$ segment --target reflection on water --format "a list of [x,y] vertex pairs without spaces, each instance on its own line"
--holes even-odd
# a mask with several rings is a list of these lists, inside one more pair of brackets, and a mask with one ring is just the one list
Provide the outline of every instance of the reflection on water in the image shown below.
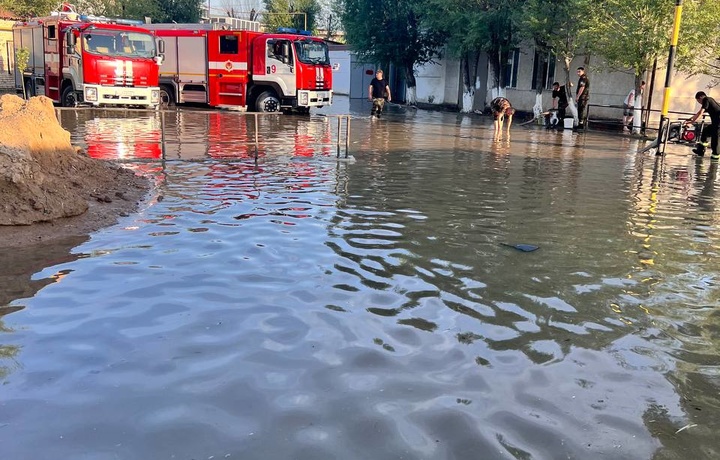
[[[216,111],[179,111],[125,118],[91,111],[63,112],[63,123],[92,156],[130,161],[133,166],[161,172],[160,197],[154,204],[71,250],[86,257],[51,260],[32,270],[37,288],[3,292],[9,305],[0,334],[2,376],[0,441],[11,458],[425,458],[717,458],[719,338],[717,164],[694,160],[681,149],[662,158],[635,154],[640,145],[631,139],[513,127],[510,138],[493,139],[491,123],[482,118],[390,108],[383,120],[368,119],[369,106],[353,102],[351,147],[356,163],[335,162],[337,135],[333,117],[259,117]],[[526,254],[501,244],[535,244],[541,249]],[[261,144],[255,160],[255,127]],[[135,138],[133,147],[114,144]],[[158,155],[158,137],[167,143]]]

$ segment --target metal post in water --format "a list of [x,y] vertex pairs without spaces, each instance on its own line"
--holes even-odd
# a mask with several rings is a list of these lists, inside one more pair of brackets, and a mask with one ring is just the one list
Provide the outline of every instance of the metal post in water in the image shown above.
[[337,121],[337,134],[336,155],[338,159],[340,156],[341,133],[341,120],[342,120],[341,116],[338,116]]
[[662,109],[659,127],[658,141],[662,140],[662,144],[658,146],[656,155],[663,155],[665,152],[665,148],[668,136],[663,134],[666,129],[669,135],[669,120],[668,118],[672,79],[672,74],[674,66],[675,57],[679,34],[682,11],[683,0],[675,0],[675,10],[674,21],[668,60],[666,77]]
[[258,121],[258,113],[254,113],[254,121],[255,143],[255,156],[254,158],[256,166],[257,164],[258,159],[259,151],[258,153],[259,148],[259,144]]
[[165,135],[165,113],[162,109],[160,112],[161,118],[160,116],[161,126],[161,151],[163,162],[166,161],[166,156]]
[[346,150],[345,156],[347,159],[349,155],[350,139],[350,115],[346,115],[346,140],[345,144]]

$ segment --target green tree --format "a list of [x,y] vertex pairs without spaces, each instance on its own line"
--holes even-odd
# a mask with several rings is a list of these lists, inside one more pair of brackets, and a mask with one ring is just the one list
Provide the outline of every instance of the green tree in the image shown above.
[[[25,48],[18,48],[15,53],[15,60],[16,72],[20,74],[21,78],[27,68],[29,61],[30,53],[29,49]],[[27,94],[26,85],[24,80],[22,86],[23,94],[23,98],[26,99],[30,96]]]
[[633,69],[637,79],[641,80],[656,58],[667,53],[673,21],[673,3],[665,0],[604,0],[602,8],[596,11],[596,22],[590,27],[595,41],[594,48],[597,53],[604,58],[609,67],[616,69]]
[[154,23],[197,23],[200,19],[200,7],[206,0],[75,0],[79,13],[86,13],[111,17],[118,17],[141,20],[150,17]]
[[713,76],[716,80],[720,80],[720,35],[718,31],[720,23],[720,3],[716,0],[691,0],[685,4],[683,11],[681,32],[678,43],[677,68],[693,75],[701,73]]
[[20,17],[36,17],[48,15],[58,4],[58,0],[0,0],[0,8],[7,10]]
[[265,5],[266,11],[261,14],[264,23],[267,30],[275,30],[280,27],[288,27],[307,30],[314,31],[316,27],[316,19],[320,12],[320,6],[316,0],[265,0]]
[[159,13],[158,17],[153,19],[154,22],[167,23],[173,22],[182,23],[195,23],[200,21],[200,6],[204,3],[203,0],[156,0],[158,5]]
[[346,0],[342,18],[343,27],[346,33],[346,40],[361,59],[381,64],[395,64],[403,73],[407,87],[407,102],[413,105],[416,101],[416,83],[414,70],[415,66],[430,62],[439,55],[440,48],[444,43],[444,35],[435,29],[424,26],[427,15],[427,9],[423,0]]
[[321,8],[318,17],[318,28],[325,30],[324,39],[336,39],[336,35],[342,28],[342,21],[341,21],[344,8],[343,0],[325,0],[320,3]]
[[521,18],[522,29],[525,36],[533,41],[538,51],[543,55],[547,52],[551,52],[562,63],[564,76],[562,80],[569,98],[570,108],[571,113],[576,117],[577,111],[572,98],[570,66],[574,58],[581,52],[588,53],[592,47],[593,37],[590,28],[593,23],[595,1],[591,0],[526,0]]
[[504,70],[511,53],[520,41],[521,37],[518,32],[518,21],[524,0],[442,0],[426,0],[426,9],[430,12],[427,19],[427,24],[447,38],[448,51],[461,60],[464,91],[462,111],[470,112],[474,105],[475,88],[479,77],[479,59],[482,52],[487,54],[491,72],[492,96],[499,95],[507,84]]

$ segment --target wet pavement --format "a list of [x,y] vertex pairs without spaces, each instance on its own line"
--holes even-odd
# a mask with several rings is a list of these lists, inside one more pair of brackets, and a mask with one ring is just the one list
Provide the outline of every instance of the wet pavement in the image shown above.
[[[720,360],[718,164],[691,156],[688,147],[670,146],[665,157],[636,153],[643,143],[628,136],[558,132],[514,124],[510,134],[494,138],[488,117],[407,109],[393,104],[381,120],[369,119],[369,102],[338,99],[335,105],[304,117],[193,110],[152,113],[87,110],[61,112],[61,122],[92,157],[122,161],[155,179],[158,190],[138,212],[84,240],[73,239],[48,247],[3,253],[0,273],[0,444],[4,458],[31,459],[400,459],[719,459]],[[336,161],[345,155],[344,125],[338,138],[336,114],[352,114],[349,147],[353,161]],[[536,244],[538,251],[522,252],[502,244]]]

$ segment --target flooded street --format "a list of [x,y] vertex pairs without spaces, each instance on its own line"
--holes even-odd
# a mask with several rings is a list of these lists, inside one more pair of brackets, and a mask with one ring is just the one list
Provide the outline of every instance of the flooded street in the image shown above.
[[[393,104],[381,120],[369,119],[370,102],[338,99],[336,105],[309,116],[247,115],[227,111],[189,110],[163,112],[61,111],[61,123],[93,158],[118,159],[153,178],[158,186],[139,212],[83,240],[77,238],[32,250],[6,250],[0,257],[0,447],[6,459],[341,459],[720,459],[720,195],[717,162],[693,158],[688,147],[670,146],[665,157],[637,153],[640,141],[613,134],[558,132],[514,124],[510,136],[494,139],[490,117],[410,110]],[[354,161],[336,160],[345,156],[344,121],[339,140],[336,114],[352,114],[349,149]],[[538,245],[537,251],[523,252],[502,244]]]

